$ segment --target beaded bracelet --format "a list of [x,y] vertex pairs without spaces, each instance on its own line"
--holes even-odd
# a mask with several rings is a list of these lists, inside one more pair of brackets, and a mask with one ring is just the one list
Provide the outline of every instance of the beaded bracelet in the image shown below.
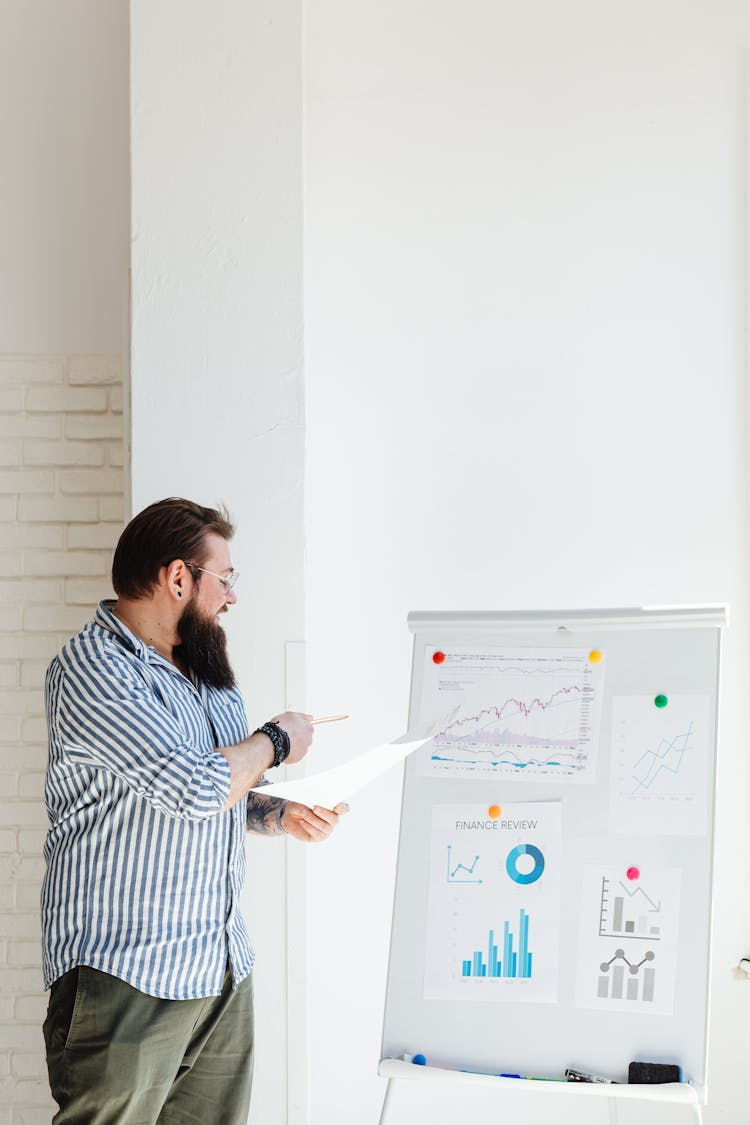
[[273,721],[268,721],[260,727],[253,733],[261,733],[267,736],[272,742],[274,749],[274,758],[270,768],[277,767],[283,763],[288,757],[291,749],[289,736],[286,731]]

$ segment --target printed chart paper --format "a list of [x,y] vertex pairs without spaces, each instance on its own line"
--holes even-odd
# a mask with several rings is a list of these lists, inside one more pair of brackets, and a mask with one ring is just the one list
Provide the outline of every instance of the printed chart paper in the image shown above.
[[438,805],[433,808],[428,913],[425,952],[424,997],[497,1002],[554,1002],[557,998],[560,879],[561,802],[525,802],[505,805]]
[[561,780],[595,782],[599,733],[604,662],[592,663],[587,651],[569,648],[523,648],[454,646],[441,653],[430,647],[426,651],[422,698],[423,715],[436,714],[452,702],[462,705],[459,714],[435,735],[428,752],[420,754],[418,773],[435,776],[522,778],[527,781]]
[[665,707],[655,707],[653,696],[617,696],[612,700],[612,762],[610,788],[611,831],[631,835],[706,835],[708,828],[709,759],[709,701],[707,695],[669,695]]
[[338,766],[305,777],[253,788],[249,791],[268,797],[276,797],[301,803],[311,808],[315,806],[333,809],[338,802],[343,802],[383,773],[404,761],[408,755],[422,747],[432,736],[455,716],[457,708],[452,708],[418,729],[409,731],[391,743],[378,746]]
[[660,1015],[673,1014],[678,940],[680,886],[680,869],[662,867],[624,868],[591,864],[584,867],[576,996],[577,1007]]

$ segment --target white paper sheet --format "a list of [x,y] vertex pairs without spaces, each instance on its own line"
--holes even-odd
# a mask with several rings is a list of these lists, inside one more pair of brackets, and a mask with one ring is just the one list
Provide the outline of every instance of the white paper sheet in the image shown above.
[[584,867],[580,917],[576,1003],[578,1007],[639,1014],[672,1015],[674,1011],[674,996],[679,943],[678,939],[681,871],[677,869],[650,865],[621,867],[590,864]]
[[597,752],[606,661],[600,652],[593,662],[589,648],[483,646],[451,646],[443,652],[429,646],[426,650],[422,694],[423,706],[432,714],[452,701],[460,705],[460,714],[436,732],[430,756],[419,762],[419,771],[426,776],[507,779],[544,783],[595,783],[597,772]]
[[380,745],[341,765],[300,779],[257,787],[251,790],[263,796],[276,797],[301,803],[311,808],[315,806],[331,809],[337,804],[344,801],[389,769],[401,763],[412,753],[428,742],[435,732],[454,716],[458,709],[454,708],[447,714],[442,714],[439,718],[420,729],[410,731],[390,743]]
[[501,804],[441,805],[433,806],[428,917],[426,928],[424,998],[515,1003],[531,1002],[552,1003],[557,999],[559,944],[562,803],[558,801]]
[[610,778],[611,831],[628,835],[707,835],[709,818],[710,762],[709,696],[697,694],[670,694],[666,707],[656,708],[653,696],[614,696],[612,703],[612,766]]

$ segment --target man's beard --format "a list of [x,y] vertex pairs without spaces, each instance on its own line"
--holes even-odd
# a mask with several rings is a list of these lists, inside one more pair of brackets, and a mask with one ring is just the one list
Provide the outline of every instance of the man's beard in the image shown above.
[[199,680],[216,689],[231,689],[236,685],[235,677],[228,658],[225,632],[215,619],[205,617],[200,614],[191,599],[178,622],[177,629],[181,642],[174,652]]

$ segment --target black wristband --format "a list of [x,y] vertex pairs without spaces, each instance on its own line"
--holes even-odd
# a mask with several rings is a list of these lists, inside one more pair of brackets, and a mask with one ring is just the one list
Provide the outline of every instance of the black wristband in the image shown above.
[[283,763],[288,757],[291,749],[289,736],[286,731],[273,721],[269,721],[257,729],[254,733],[261,733],[267,736],[272,742],[274,749],[274,758],[270,768],[277,767]]

